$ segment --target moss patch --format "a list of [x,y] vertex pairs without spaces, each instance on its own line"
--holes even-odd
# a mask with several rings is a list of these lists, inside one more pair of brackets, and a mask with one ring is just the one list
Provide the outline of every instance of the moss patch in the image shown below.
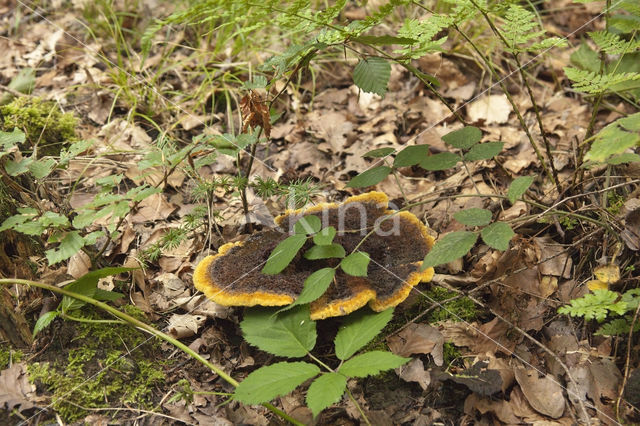
[[[428,321],[431,323],[448,320],[459,321],[472,321],[476,319],[477,313],[475,304],[470,298],[462,297],[443,304],[442,306],[435,309],[428,315]],[[434,300],[440,303],[459,295],[452,291],[447,290],[441,287],[435,286],[426,293],[429,301]]]
[[[166,361],[154,358],[159,352],[159,343],[155,338],[146,343],[148,336],[126,325],[79,323],[65,323],[64,326],[73,325],[76,330],[76,334],[69,347],[64,350],[65,355],[48,362],[37,362],[27,366],[31,380],[44,387],[51,393],[53,409],[67,422],[73,422],[90,414],[85,408],[99,408],[127,406],[133,408],[151,409],[154,404],[154,387],[166,380],[162,367],[166,366]],[[125,305],[124,310],[129,314],[143,320],[144,315],[135,307]],[[87,309],[83,312],[86,318],[98,319],[98,315]]]
[[6,369],[9,365],[13,363],[17,363],[21,361],[23,357],[23,353],[19,350],[13,350],[8,346],[0,346],[0,370]]
[[31,151],[36,145],[38,148],[38,158],[47,155],[58,155],[63,145],[76,140],[75,128],[77,123],[76,118],[70,113],[62,113],[59,107],[55,102],[45,101],[39,98],[19,97],[7,105],[0,107],[0,113],[2,117],[0,121],[0,130],[11,132],[15,127],[25,133],[26,139],[25,146],[21,147],[22,150]]

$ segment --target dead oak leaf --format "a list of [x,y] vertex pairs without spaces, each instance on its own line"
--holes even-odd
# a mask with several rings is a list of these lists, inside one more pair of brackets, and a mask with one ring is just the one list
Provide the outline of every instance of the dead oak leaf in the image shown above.
[[540,413],[553,418],[558,418],[562,416],[565,406],[565,401],[561,385],[552,377],[548,375],[539,378],[537,370],[529,370],[522,368],[518,368],[514,370],[516,380],[520,386],[522,392],[533,409]]
[[36,388],[29,380],[26,370],[26,363],[16,363],[7,369],[0,371],[0,409],[6,409],[8,413],[15,407],[20,406],[20,411],[26,410],[35,406],[32,402]]
[[396,335],[391,336],[387,339],[390,350],[397,355],[404,357],[417,353],[426,354],[431,354],[436,365],[442,366],[443,362],[443,351],[444,337],[437,328],[424,324],[414,324],[409,325],[403,330]]

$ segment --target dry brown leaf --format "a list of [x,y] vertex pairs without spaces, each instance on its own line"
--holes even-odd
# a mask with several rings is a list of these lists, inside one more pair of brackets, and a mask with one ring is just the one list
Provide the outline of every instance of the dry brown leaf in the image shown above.
[[418,358],[414,358],[408,363],[400,367],[395,370],[399,377],[403,380],[409,382],[414,382],[418,383],[423,390],[427,389],[431,381],[431,376],[429,372],[425,370],[423,362]]
[[553,418],[558,418],[562,416],[565,406],[565,401],[562,387],[555,379],[550,376],[538,377],[538,371],[518,368],[514,370],[516,380],[530,405],[538,412]]
[[90,258],[84,251],[80,250],[72,256],[69,260],[67,268],[67,273],[76,279],[84,275],[89,271],[91,264]]
[[30,381],[26,369],[26,363],[16,363],[4,370],[0,371],[0,409],[5,409],[9,412],[19,406],[19,411],[26,410],[35,406],[32,402],[36,388]]
[[395,335],[391,336],[387,339],[388,345],[391,351],[400,356],[406,357],[412,354],[431,354],[436,365],[442,366],[443,362],[443,351],[444,337],[437,328],[424,324],[418,324],[414,323],[408,325],[405,329]]
[[140,203],[136,212],[131,217],[132,224],[139,223],[150,222],[167,219],[176,209],[178,207],[167,201],[165,194],[157,193],[146,198]]
[[200,327],[205,323],[206,317],[202,315],[184,314],[174,314],[169,318],[168,327],[168,331],[171,336],[177,339],[181,339],[195,335]]
[[512,111],[512,107],[505,95],[490,95],[478,99],[467,106],[467,114],[471,122],[476,122],[480,120],[484,120],[485,124],[498,123],[505,123],[509,120],[509,115]]
[[495,400],[472,393],[466,399],[464,405],[464,412],[472,416],[476,410],[481,414],[485,414],[489,412],[493,413],[499,420],[506,424],[517,424],[521,423],[520,419],[514,414],[509,402],[502,400]]

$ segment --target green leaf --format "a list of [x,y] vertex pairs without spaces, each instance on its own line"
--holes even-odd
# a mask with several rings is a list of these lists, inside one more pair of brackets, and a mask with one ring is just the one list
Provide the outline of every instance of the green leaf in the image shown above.
[[6,132],[0,131],[0,145],[5,151],[16,145],[22,143],[24,143],[25,139],[25,134],[21,131],[16,128],[11,132]]
[[534,177],[530,176],[522,176],[513,180],[508,190],[507,195],[508,198],[511,203],[514,204],[516,200],[523,196],[524,194],[534,181]]
[[616,165],[635,162],[640,162],[640,155],[633,153],[622,153],[624,154],[615,155],[607,159],[605,163],[612,165]]
[[375,185],[383,180],[391,173],[392,169],[386,166],[379,166],[370,169],[354,177],[347,185],[347,187],[355,188],[366,187],[370,186]]
[[349,377],[359,377],[361,378],[378,374],[380,372],[396,368],[408,362],[411,358],[405,358],[386,351],[373,351],[358,355],[348,360],[340,367],[339,372]]
[[49,249],[45,253],[50,266],[68,259],[79,251],[84,245],[84,240],[78,231],[69,231],[60,241],[59,246],[55,249]]
[[345,360],[349,358],[378,335],[391,319],[393,315],[393,307],[384,311],[377,313],[365,310],[360,310],[350,315],[340,327],[334,341],[336,356],[341,360]]
[[277,274],[286,268],[305,243],[308,238],[302,234],[296,234],[286,238],[286,239],[282,241],[275,247],[262,270],[262,274]]
[[352,40],[368,45],[391,45],[395,44],[402,45],[409,45],[417,43],[416,39],[405,37],[399,37],[388,35],[377,36],[367,35],[362,35],[357,37],[353,37]]
[[465,225],[470,226],[484,226],[491,222],[492,214],[489,210],[477,208],[470,208],[465,210],[460,211],[454,214],[454,218],[459,222]]
[[49,159],[39,160],[34,162],[29,165],[29,170],[33,176],[37,179],[41,179],[49,175],[53,169],[56,164],[56,161],[50,158]]
[[340,266],[344,272],[350,275],[362,277],[367,276],[367,270],[370,259],[369,255],[364,252],[357,251],[351,254],[346,257],[341,261]]
[[259,368],[247,376],[235,389],[234,398],[239,401],[245,404],[260,404],[270,401],[279,396],[287,394],[292,391],[298,386],[318,374],[320,370],[316,365],[303,362],[280,362],[272,365]]
[[512,239],[515,234],[514,232],[508,224],[504,222],[496,222],[482,229],[481,234],[483,241],[489,246],[498,250],[504,251],[508,249],[510,240]]
[[93,298],[99,301],[113,301],[121,298],[125,296],[124,295],[120,293],[116,292],[103,290],[99,288],[97,288]]
[[466,150],[470,148],[482,139],[482,132],[478,128],[471,126],[466,126],[461,129],[451,132],[443,136],[442,140],[449,145],[455,148],[462,149]]
[[433,155],[429,156],[420,162],[420,167],[426,170],[433,171],[444,170],[452,168],[454,166],[461,160],[459,156],[453,153],[449,152],[443,152]]
[[24,173],[28,171],[30,166],[33,162],[33,157],[26,157],[19,161],[7,160],[5,164],[5,169],[8,175],[14,177]]
[[429,150],[429,146],[425,144],[426,145],[415,145],[409,146],[405,148],[396,155],[394,162],[394,167],[405,167],[412,166],[418,164],[426,158],[428,154]]
[[608,125],[594,136],[594,141],[589,150],[585,155],[585,160],[589,161],[602,162],[606,161],[609,157],[623,153],[628,149],[633,147],[640,143],[640,133],[637,128],[640,127],[640,113],[636,113],[623,118],[619,119]]
[[384,96],[386,92],[391,70],[391,66],[387,60],[377,57],[371,57],[369,58],[360,60],[356,66],[353,73],[353,78],[354,82],[359,88],[365,92],[370,92],[375,93],[381,96]]
[[50,311],[46,313],[39,317],[34,327],[33,334],[34,338],[38,333],[44,329],[49,326],[49,325],[55,318],[59,316],[60,312],[56,310],[57,311]]
[[471,147],[471,149],[464,155],[464,159],[468,161],[475,161],[491,159],[500,153],[503,147],[503,142],[488,142],[486,143],[478,144]]
[[335,269],[327,267],[314,272],[304,282],[302,291],[296,300],[290,305],[280,310],[279,312],[283,312],[299,305],[307,304],[314,301],[323,295],[333,280],[335,273]]
[[302,216],[295,224],[294,227],[294,232],[297,234],[303,234],[310,235],[316,233],[321,230],[322,224],[320,218],[314,215]]
[[255,346],[264,351],[277,356],[292,357],[303,357],[315,346],[316,338],[316,323],[310,320],[308,306],[298,306],[293,309],[274,315],[274,310],[266,308],[253,308],[245,310],[244,320],[240,323],[245,340],[250,344]]
[[431,266],[435,266],[453,261],[467,254],[474,245],[477,239],[478,235],[475,233],[467,231],[459,231],[446,234],[444,237],[436,242],[431,250],[425,257],[422,266],[423,270]]
[[328,245],[315,245],[304,254],[304,258],[311,260],[323,259],[332,258],[341,258],[345,257],[346,253],[343,247],[339,244],[332,244]]
[[[113,267],[107,267],[95,271],[91,271],[64,287],[67,290],[86,296],[96,298],[96,294],[98,293],[97,285],[99,279],[138,269],[139,268]],[[60,306],[63,312],[78,309],[86,303],[68,296],[64,296]],[[100,290],[100,295],[103,295],[102,290]],[[114,292],[109,292],[103,291],[106,293],[112,293]]]
[[368,158],[380,158],[385,157],[395,152],[394,148],[385,147],[387,148],[380,148],[369,151],[363,155],[363,157]]
[[307,405],[311,410],[315,418],[321,411],[339,401],[346,390],[347,378],[341,374],[332,372],[323,374],[312,382],[307,392],[306,401]]
[[320,246],[325,245],[331,245],[336,234],[336,230],[333,226],[329,226],[324,228],[313,237],[313,243]]

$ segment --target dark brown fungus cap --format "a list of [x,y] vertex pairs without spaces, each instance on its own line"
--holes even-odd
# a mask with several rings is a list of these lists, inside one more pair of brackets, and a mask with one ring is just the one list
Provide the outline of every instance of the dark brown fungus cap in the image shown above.
[[276,245],[288,236],[287,232],[301,216],[316,215],[322,220],[323,227],[332,226],[338,231],[334,242],[342,245],[347,253],[353,251],[367,233],[377,226],[378,230],[370,235],[358,249],[369,254],[370,260],[367,277],[352,277],[337,269],[335,279],[323,296],[311,304],[311,319],[320,319],[345,315],[358,309],[368,303],[373,310],[381,311],[398,304],[406,298],[413,287],[420,282],[430,281],[434,274],[433,267],[420,271],[421,261],[435,243],[425,225],[414,215],[406,211],[398,212],[388,209],[388,197],[382,192],[372,192],[351,197],[341,204],[325,203],[302,210],[290,211],[276,218],[276,222],[284,232],[269,230],[254,234],[247,241],[227,244],[220,247],[217,254],[205,258],[197,266],[194,273],[194,285],[209,298],[218,303],[230,306],[280,306],[292,303],[302,291],[304,281],[313,272],[324,267],[335,267],[341,259],[311,260],[306,259],[301,255],[312,246],[311,238],[284,271],[275,275],[261,274],[262,267]]

